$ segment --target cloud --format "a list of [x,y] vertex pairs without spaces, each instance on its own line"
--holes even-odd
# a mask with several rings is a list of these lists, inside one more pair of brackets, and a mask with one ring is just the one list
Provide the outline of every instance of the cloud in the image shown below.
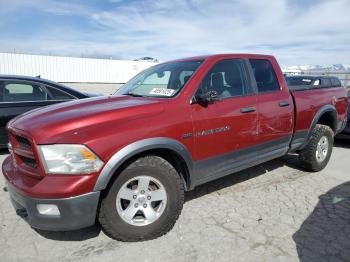
[[9,1],[5,0],[0,0],[0,5],[1,7],[0,12],[4,15],[15,14],[21,11],[29,12],[35,10],[38,12],[42,12],[57,15],[80,15],[87,14],[93,11],[89,6],[83,4],[53,0],[37,0],[33,1],[21,0],[13,0]]
[[[43,0],[30,4],[26,1],[14,0],[12,12],[22,5],[61,17],[81,17],[81,23],[68,25],[68,29],[61,25],[53,23],[49,25],[49,30],[41,32],[40,37],[18,42],[19,36],[14,35],[0,40],[0,50],[14,45],[24,51],[33,52],[50,52],[60,54],[79,55],[84,51],[92,53],[107,53],[114,56],[126,58],[135,58],[141,56],[151,56],[164,60],[187,56],[203,54],[232,52],[261,53],[274,54],[284,65],[303,64],[318,64],[347,63],[350,59],[350,51],[348,45],[350,38],[348,31],[350,6],[348,0],[318,1],[301,1],[285,0],[273,1],[247,0],[215,1],[209,0],[121,1],[110,0],[108,8],[95,7],[77,2],[73,5],[68,2]],[[46,8],[39,9],[39,5]]]

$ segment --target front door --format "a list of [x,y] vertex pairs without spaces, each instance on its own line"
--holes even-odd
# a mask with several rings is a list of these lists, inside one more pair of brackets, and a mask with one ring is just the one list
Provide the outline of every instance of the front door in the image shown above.
[[213,103],[204,104],[196,103],[192,104],[192,114],[194,130],[195,151],[194,155],[196,179],[199,184],[210,180],[214,178],[231,172],[235,165],[241,164],[248,159],[244,158],[250,154],[255,154],[254,150],[251,148],[256,142],[258,132],[257,127],[257,99],[250,84],[244,60],[236,59],[225,59],[217,62],[209,71],[203,79],[197,91],[197,94],[215,91],[217,95],[217,99]]

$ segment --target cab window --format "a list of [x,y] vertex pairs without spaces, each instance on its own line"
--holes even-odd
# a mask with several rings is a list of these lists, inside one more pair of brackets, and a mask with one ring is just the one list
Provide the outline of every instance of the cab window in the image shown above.
[[242,96],[248,94],[247,89],[247,83],[245,71],[244,66],[242,60],[236,59],[229,59],[227,60],[223,60],[215,64],[212,68],[206,75],[202,81],[198,90],[196,94],[202,94],[206,93],[210,91],[215,91],[218,98],[223,99],[233,97]]
[[258,90],[259,93],[263,93],[270,92],[280,91],[280,88],[277,77],[273,68],[269,60],[263,59],[249,59],[250,64],[253,70],[254,76],[257,84]]

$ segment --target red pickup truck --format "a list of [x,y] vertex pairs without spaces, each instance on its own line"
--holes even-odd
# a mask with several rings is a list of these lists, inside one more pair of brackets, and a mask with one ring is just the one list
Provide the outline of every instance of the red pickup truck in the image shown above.
[[105,232],[114,239],[125,241],[134,241],[150,239],[163,235],[172,228],[180,214],[184,201],[184,192],[204,183],[292,152],[297,153],[304,168],[311,171],[319,171],[326,166],[331,155],[334,135],[345,127],[348,101],[344,87],[319,88],[294,91],[289,91],[280,68],[274,57],[262,55],[234,54],[225,54],[181,59],[156,65],[140,73],[119,89],[114,96],[93,98],[50,106],[19,116],[8,124],[10,156],[4,161],[2,168],[13,204],[18,214],[25,218],[32,227],[47,230],[71,230],[89,226],[98,220]]

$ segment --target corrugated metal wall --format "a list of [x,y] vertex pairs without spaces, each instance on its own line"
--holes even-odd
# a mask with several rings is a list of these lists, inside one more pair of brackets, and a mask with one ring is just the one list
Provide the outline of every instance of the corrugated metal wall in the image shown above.
[[73,83],[125,83],[136,74],[145,69],[155,64],[154,63],[148,62],[133,61],[83,58],[64,57],[52,56],[27,55],[23,54],[0,53],[0,74],[9,74],[33,76],[41,75],[41,77],[58,82]]

